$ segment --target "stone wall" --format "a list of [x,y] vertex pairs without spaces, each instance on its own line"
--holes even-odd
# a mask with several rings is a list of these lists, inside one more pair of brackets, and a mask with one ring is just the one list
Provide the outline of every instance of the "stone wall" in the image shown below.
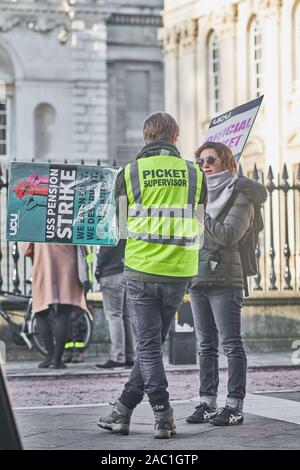
[[84,159],[86,163],[95,163],[99,158],[103,164],[108,160],[107,147],[107,67],[106,60],[107,56],[106,31],[106,24],[100,16],[98,20],[93,17],[93,21],[83,19],[79,19],[73,23],[72,42],[72,77],[73,75],[72,104],[73,142],[73,158],[77,161]]
[[[288,296],[281,293],[270,297],[263,297],[263,295],[250,298],[245,301],[242,314],[242,327],[246,350],[256,352],[283,351],[291,351],[293,342],[300,339],[300,296]],[[108,325],[103,312],[102,302],[94,299],[100,294],[96,294],[91,302],[94,316],[94,324],[92,340],[88,352],[91,357],[103,352],[108,353],[110,348]],[[6,342],[8,360],[16,359],[37,359],[41,356],[37,352],[28,350],[28,348],[21,346],[16,346],[11,339],[11,334],[7,325],[1,318],[0,320],[0,339]],[[27,307],[24,303],[2,301],[1,306],[18,314]]]
[[[31,161],[33,157],[40,161],[57,160],[78,163],[83,159],[90,164],[95,164],[99,160],[103,163],[124,163],[134,158],[142,143],[142,126],[147,113],[164,108],[163,87],[163,67],[162,50],[158,40],[158,31],[162,24],[160,13],[163,6],[163,0],[120,0],[108,1],[80,0],[70,3],[57,0],[47,0],[36,2],[32,0],[0,1],[0,79],[5,81],[7,95],[8,149],[1,163],[7,163],[12,159]],[[52,118],[46,113],[41,117],[43,109],[52,109]],[[39,111],[38,119],[34,119],[37,107]],[[42,121],[44,126],[38,125]]]
[[261,351],[284,350],[290,350],[294,341],[300,339],[300,295],[291,296],[286,293],[275,293],[271,296],[265,293],[250,298],[245,301],[242,314],[242,328],[245,344],[248,350]]
[[108,138],[109,158],[116,161],[118,165],[123,166],[130,161],[135,159],[143,143],[142,129],[144,120],[150,113],[164,109],[163,74],[163,59],[162,52],[158,39],[158,32],[163,23],[159,12],[162,7],[162,0],[155,0],[147,2],[147,9],[144,2],[130,2],[119,0],[119,9],[111,15],[107,22],[107,35],[108,93],[109,97],[108,106]]

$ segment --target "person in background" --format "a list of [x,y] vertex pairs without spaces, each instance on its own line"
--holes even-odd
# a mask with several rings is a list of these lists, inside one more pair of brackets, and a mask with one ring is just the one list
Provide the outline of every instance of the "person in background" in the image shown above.
[[[193,281],[189,290],[196,334],[199,346],[200,368],[200,404],[192,415],[187,418],[187,423],[201,423],[208,422],[217,426],[243,424],[243,403],[246,391],[247,360],[241,335],[241,310],[243,302],[243,290],[246,286],[247,278],[244,274],[239,247],[240,242],[251,233],[254,226],[255,209],[260,213],[260,205],[265,202],[267,194],[263,185],[237,175],[237,164],[230,149],[221,143],[207,142],[196,151],[196,161],[206,175],[208,190],[208,200],[205,217],[204,244],[200,251],[199,262],[199,274]],[[219,336],[228,362],[228,393],[225,407],[217,410],[217,398],[219,378],[218,359]],[[256,257],[253,249],[252,257]]]
[[[39,364],[39,368],[46,368],[52,366],[56,369],[68,367],[61,361],[68,332],[68,325],[71,313],[75,306],[83,309],[87,309],[85,297],[84,288],[79,279],[78,272],[77,251],[77,247],[73,245],[66,245],[35,243],[22,243],[22,249],[25,256],[29,256],[32,260],[33,264],[32,271],[32,289],[33,313],[36,315],[38,331],[41,336],[47,350],[48,355],[44,361]],[[55,320],[53,329],[52,330],[51,315],[53,312]]]
[[100,285],[101,293],[102,291],[104,313],[108,322],[111,342],[110,354],[110,358],[105,364],[96,364],[96,367],[109,369],[127,366],[132,367],[135,355],[135,344],[129,312],[126,306],[126,285],[123,274],[124,264],[125,240],[120,240],[117,246],[113,247],[109,247],[101,246],[100,250],[97,257],[97,263],[95,272],[95,276]]
[[[86,349],[85,339],[86,335],[86,324],[84,316],[84,310],[78,307],[74,307],[72,310],[69,321],[68,330],[68,337],[64,347],[63,363],[80,363],[85,361],[84,352]],[[81,265],[82,277],[80,281],[84,288],[85,294],[92,290],[93,280],[93,254],[91,246],[77,246],[77,256],[78,254],[77,263]],[[92,311],[92,306],[88,305],[89,310]]]
[[70,315],[68,329],[68,336],[64,348],[63,362],[68,363],[79,363],[84,362],[84,353],[86,346],[84,340],[86,332],[86,325],[84,317],[84,310],[78,307],[74,307]]

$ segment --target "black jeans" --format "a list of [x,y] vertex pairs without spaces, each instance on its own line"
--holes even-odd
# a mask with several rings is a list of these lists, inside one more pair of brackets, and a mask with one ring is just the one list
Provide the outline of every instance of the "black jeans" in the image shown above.
[[128,280],[127,285],[128,306],[132,320],[134,333],[136,337],[136,342],[137,350],[136,359],[127,383],[120,398],[121,403],[129,408],[134,408],[143,398],[145,392],[148,396],[150,404],[154,410],[168,409],[169,405],[169,395],[167,390],[168,384],[165,373],[162,356],[163,354],[162,346],[166,338],[172,320],[183,298],[187,284],[186,282],[166,283],[146,282],[142,281]]
[[245,395],[247,360],[241,337],[241,311],[243,300],[243,293],[242,289],[230,287],[206,287],[204,288],[196,287],[190,289],[191,303],[196,333],[199,345],[200,367],[200,401],[204,401],[211,405],[215,405],[217,395],[219,379],[218,357],[219,335],[224,352],[228,360],[228,391],[227,402],[230,406],[242,408]]
[[[53,305],[46,310],[36,313],[37,324],[38,330],[47,349],[48,356],[54,358],[54,364],[60,364],[61,360],[68,334],[68,323],[73,306],[66,304],[60,304],[56,305]],[[50,313],[54,314],[54,328],[50,317]]]

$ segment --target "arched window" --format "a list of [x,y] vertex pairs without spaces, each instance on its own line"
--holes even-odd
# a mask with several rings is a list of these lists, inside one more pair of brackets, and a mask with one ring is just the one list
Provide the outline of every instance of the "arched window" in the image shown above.
[[295,73],[295,77],[294,77],[298,85],[300,84],[300,1],[296,6],[294,18],[294,47]]
[[216,114],[220,111],[220,102],[221,98],[220,93],[221,88],[220,77],[220,47],[218,37],[213,31],[209,36],[207,46],[207,68],[208,72],[207,76],[208,84],[208,105],[209,115],[212,116]]
[[34,115],[35,144],[35,159],[44,159],[50,155],[53,147],[53,141],[55,129],[56,112],[52,105],[45,103],[41,103],[35,108]]
[[258,19],[254,18],[251,23],[249,30],[249,53],[250,57],[249,64],[249,82],[250,86],[249,89],[250,99],[260,96],[263,92],[263,60],[262,51],[263,53],[262,44],[262,32]]

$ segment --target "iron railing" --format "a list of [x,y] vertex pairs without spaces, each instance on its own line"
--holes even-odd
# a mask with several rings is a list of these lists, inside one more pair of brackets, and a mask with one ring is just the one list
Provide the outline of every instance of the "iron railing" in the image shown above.
[[[265,227],[259,238],[259,242],[256,249],[256,255],[258,267],[258,274],[250,280],[250,290],[253,295],[257,291],[267,292],[272,291],[300,291],[300,163],[297,172],[290,177],[285,164],[281,175],[275,179],[273,171],[270,165],[267,175],[260,174],[255,166],[251,176],[253,180],[262,182],[266,187],[269,196],[262,210]],[[30,262],[20,254],[17,242],[8,242],[5,237],[7,192],[9,177],[7,168],[3,173],[0,166],[0,291],[7,291],[26,294],[28,289],[26,281],[30,277],[31,271]],[[94,263],[96,259],[97,247],[93,247]],[[98,291],[98,284],[94,279],[93,290]],[[240,165],[239,174],[243,173]],[[96,162],[100,165],[100,161]]]
[[251,279],[251,291],[300,291],[300,165],[299,163],[297,173],[290,176],[285,163],[284,165],[282,173],[277,175],[276,180],[271,165],[269,168],[266,177],[262,174],[260,175],[255,164],[252,179],[264,183],[268,193],[268,199],[262,209],[264,224],[264,229],[259,239],[259,242],[256,248],[256,254],[258,269],[258,273],[255,277]]

